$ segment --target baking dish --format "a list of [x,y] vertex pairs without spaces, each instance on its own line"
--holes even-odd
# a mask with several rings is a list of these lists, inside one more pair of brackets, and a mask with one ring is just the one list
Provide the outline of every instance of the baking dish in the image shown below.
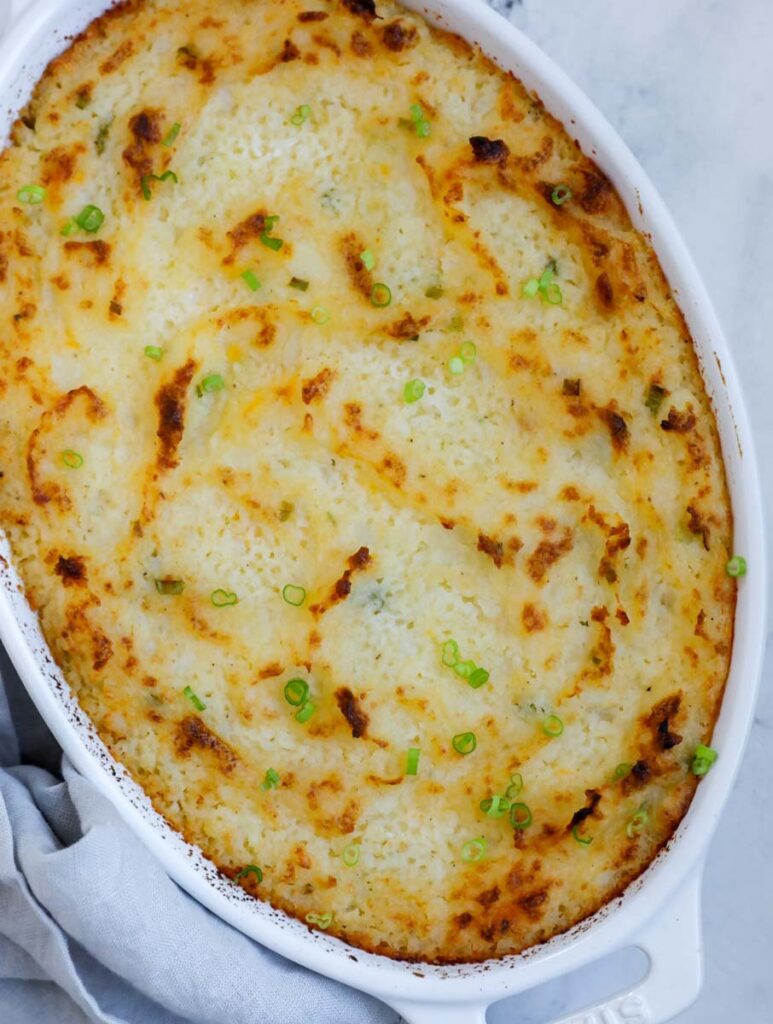
[[[363,953],[317,933],[252,899],[223,878],[155,814],[143,794],[111,758],[77,706],[47,650],[10,566],[3,570],[0,634],[35,702],[75,766],[105,793],[178,883],[210,909],[253,938],[300,963],[387,1000],[411,1022],[484,1020],[486,1006],[502,996],[522,991],[632,942],[646,950],[653,966],[643,984],[569,1020],[580,1022],[662,1022],[681,1010],[697,993],[700,983],[699,891],[702,855],[733,780],[752,712],[763,641],[764,595],[762,515],[751,441],[734,376],[716,320],[671,222],[635,161],[594,109],[528,41],[482,4],[468,0],[437,0],[419,9],[431,20],[481,45],[485,52],[532,87],[615,183],[637,226],[650,235],[694,335],[708,389],[716,408],[736,522],[735,549],[749,557],[750,571],[740,587],[734,653],[727,695],[714,739],[722,757],[703,785],[669,849],[622,898],[574,930],[520,956],[476,966],[435,968],[402,964]],[[6,126],[49,59],[63,47],[65,39],[108,6],[103,0],[42,0],[23,16],[19,2],[5,11],[7,36],[0,50],[0,87]]]

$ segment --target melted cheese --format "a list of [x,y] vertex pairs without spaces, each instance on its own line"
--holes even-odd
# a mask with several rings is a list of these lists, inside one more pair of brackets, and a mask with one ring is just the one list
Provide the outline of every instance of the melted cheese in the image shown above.
[[[689,763],[697,743],[709,741],[729,662],[735,591],[723,568],[731,550],[731,519],[716,429],[688,333],[651,248],[633,228],[613,188],[532,95],[473,49],[390,3],[347,2],[240,1],[154,0],[124,5],[98,21],[47,69],[0,162],[0,516],[53,653],[108,746],[145,789],[159,811],[232,877],[250,863],[264,873],[240,876],[243,887],[295,915],[332,915],[329,930],[356,945],[398,957],[440,961],[477,960],[521,950],[580,921],[631,882],[670,837],[695,791]],[[479,809],[520,774],[532,824],[522,830]],[[441,658],[447,640],[490,676],[476,689]],[[316,713],[299,724],[283,690],[292,677],[306,681]],[[86,203],[102,209],[105,221],[93,235],[71,224]],[[47,188],[43,204],[20,203],[17,189],[32,182]],[[552,290],[523,294],[548,265],[555,269]],[[460,756],[451,739],[472,730],[476,750]],[[476,357],[453,374],[451,362],[472,341]],[[287,583],[306,590],[300,608],[282,600]],[[404,401],[405,384],[418,378],[426,387],[417,402]],[[391,289],[390,306],[371,303],[374,283]],[[421,750],[417,775],[406,775],[408,749]],[[573,193],[560,207],[550,197],[560,183]],[[642,806],[648,817],[640,832],[626,827]],[[341,854],[354,843],[360,861],[348,867]],[[550,715],[561,718],[560,736],[545,733]],[[613,778],[619,763],[636,766],[622,782]],[[279,773],[279,788],[263,787],[269,768]]]

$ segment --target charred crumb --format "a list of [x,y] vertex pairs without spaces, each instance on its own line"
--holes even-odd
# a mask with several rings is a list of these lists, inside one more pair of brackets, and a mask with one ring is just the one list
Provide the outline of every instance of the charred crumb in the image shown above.
[[490,139],[484,136],[471,136],[469,140],[475,162],[483,164],[504,164],[509,156],[509,148],[503,139]]

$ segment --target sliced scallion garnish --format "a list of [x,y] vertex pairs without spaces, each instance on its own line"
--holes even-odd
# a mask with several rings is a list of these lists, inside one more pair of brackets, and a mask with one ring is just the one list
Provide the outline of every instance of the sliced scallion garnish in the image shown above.
[[369,271],[371,271],[375,268],[376,262],[374,254],[369,250],[365,250],[360,253],[359,257],[365,268]]
[[142,175],[140,183],[142,194],[145,200],[150,200],[152,197],[152,192],[149,185],[151,181],[165,182],[171,180],[174,184],[178,184],[179,180],[176,174],[171,170],[167,170],[160,175],[152,174]]
[[21,187],[16,193],[16,197],[19,201],[28,205],[38,205],[43,203],[47,194],[46,188],[36,184],[28,184]]
[[479,688],[489,680],[491,674],[485,669],[480,667],[476,667],[467,678],[468,684],[475,689]]
[[483,859],[486,853],[487,843],[485,837],[481,837],[469,841],[464,844],[462,848],[461,855],[462,860],[467,863],[476,863]]
[[300,678],[294,678],[285,683],[284,692],[285,699],[291,706],[298,707],[302,706],[308,699],[309,693],[309,686],[307,682]]
[[572,836],[578,844],[588,847],[593,841],[593,837],[584,837],[579,834],[579,825],[574,825],[571,831]]
[[260,788],[265,791],[278,788],[280,781],[280,776],[272,767],[266,771],[263,781]]
[[311,913],[306,914],[305,919],[307,923],[315,925],[321,929],[324,930],[328,928],[332,922],[333,918],[333,914],[330,912],[321,914]]
[[694,775],[700,777],[706,775],[718,758],[718,753],[713,749],[700,743],[696,748],[691,765],[691,770]]
[[240,880],[251,874],[255,876],[257,882],[260,883],[263,881],[263,873],[260,867],[253,864],[249,864],[239,871],[235,876],[235,880]]
[[321,325],[327,323],[330,319],[331,314],[324,306],[314,306],[310,313],[311,318],[316,324]]
[[572,198],[573,194],[571,189],[566,184],[560,184],[553,189],[551,195],[551,200],[556,206],[560,206]]
[[256,291],[260,289],[261,283],[252,269],[246,269],[240,275],[252,292]]
[[189,685],[184,688],[183,692],[184,696],[188,699],[196,710],[200,712],[206,709],[206,705],[199,698],[190,685]]
[[531,824],[533,819],[531,809],[524,803],[518,802],[512,804],[510,808],[510,822],[513,828],[517,830],[521,830],[525,829]]
[[409,748],[407,753],[406,768],[406,775],[410,775],[414,776],[418,774],[418,767],[421,751],[419,748]]
[[426,384],[421,380],[417,378],[409,381],[405,384],[403,395],[405,403],[411,404],[419,400],[424,395]]
[[731,577],[736,578],[744,576],[747,571],[747,563],[744,557],[735,554],[726,564],[726,573]]
[[181,129],[181,125],[175,121],[165,136],[162,141],[162,145],[166,147],[171,147],[174,143]]
[[280,216],[273,215],[265,218],[264,223],[264,228],[259,237],[262,244],[274,251],[280,250],[284,243],[281,238],[273,237],[270,233],[273,229],[274,225],[278,222]]
[[370,298],[372,304],[378,308],[384,308],[390,305],[392,300],[392,294],[390,289],[385,283],[377,282],[372,287]]
[[629,821],[626,827],[626,833],[629,839],[633,839],[637,835],[644,829],[649,819],[649,812],[646,804],[642,804]]
[[96,233],[104,222],[105,216],[99,207],[92,204],[87,204],[73,220],[77,226],[89,233]]
[[477,744],[477,740],[474,732],[466,732],[455,735],[452,740],[452,745],[455,751],[461,755],[467,755],[473,752],[476,748]]
[[302,606],[306,598],[306,590],[302,587],[291,584],[287,584],[283,587],[282,594],[283,599],[286,603],[296,607]]
[[464,341],[460,348],[459,355],[464,363],[472,363],[476,360],[477,350],[476,345],[471,341]]
[[302,706],[294,716],[297,721],[302,724],[306,723],[314,714],[316,710],[316,706],[313,702],[309,700]]
[[223,589],[216,589],[211,594],[211,603],[217,608],[232,606],[238,604],[238,598],[236,593],[227,591]]
[[619,781],[627,777],[632,772],[632,764],[625,762],[617,765],[612,777],[615,782]]
[[289,121],[295,126],[301,126],[311,115],[311,107],[307,104],[303,104],[298,106]]
[[81,454],[71,449],[65,449],[61,454],[62,461],[67,468],[76,469],[81,468],[84,463],[84,459]]
[[149,345],[144,348],[145,356],[155,361],[160,361],[163,355],[163,348],[156,346]]
[[172,578],[157,578],[154,580],[156,591],[160,594],[166,596],[176,596],[182,593],[185,585],[183,580]]
[[310,281],[293,276],[289,282],[289,286],[297,290],[304,292],[308,289]]
[[563,298],[561,290],[555,281],[556,271],[556,260],[550,260],[539,279],[533,278],[527,281],[522,288],[523,294],[530,299],[539,293],[544,301],[550,304],[557,305],[562,304]]
[[522,791],[524,785],[523,776],[519,773],[515,773],[511,776],[510,783],[505,792],[506,797],[511,800]]
[[355,866],[359,862],[360,856],[360,846],[356,843],[352,843],[344,848],[341,855],[343,861],[346,866],[351,867]]
[[217,392],[224,389],[225,385],[225,381],[222,375],[216,373],[208,375],[199,382],[196,387],[196,393],[198,397],[203,397],[203,395]]
[[499,795],[493,795],[480,802],[480,808],[488,817],[496,819],[505,816],[510,808],[510,802],[506,797]]
[[549,715],[544,720],[542,724],[543,732],[547,735],[553,738],[560,736],[564,730],[564,723],[557,715]]
[[449,360],[448,367],[451,374],[456,375],[461,375],[464,371],[464,361],[462,357],[458,355],[455,355]]
[[459,660],[459,649],[458,644],[454,639],[449,639],[442,644],[441,651],[442,663],[448,667],[454,667]]

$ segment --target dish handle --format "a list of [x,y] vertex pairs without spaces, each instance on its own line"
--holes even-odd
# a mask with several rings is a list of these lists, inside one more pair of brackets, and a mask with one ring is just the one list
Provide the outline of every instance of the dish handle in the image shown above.
[[[650,971],[639,984],[610,998],[545,1024],[665,1024],[693,1003],[701,989],[703,977],[703,961],[700,900],[702,867],[674,894],[670,903],[630,944],[641,948],[650,960]],[[489,1003],[482,1002],[449,1006],[436,1003],[404,1002],[389,1000],[391,1006],[402,1015],[407,1024],[485,1024]]]

